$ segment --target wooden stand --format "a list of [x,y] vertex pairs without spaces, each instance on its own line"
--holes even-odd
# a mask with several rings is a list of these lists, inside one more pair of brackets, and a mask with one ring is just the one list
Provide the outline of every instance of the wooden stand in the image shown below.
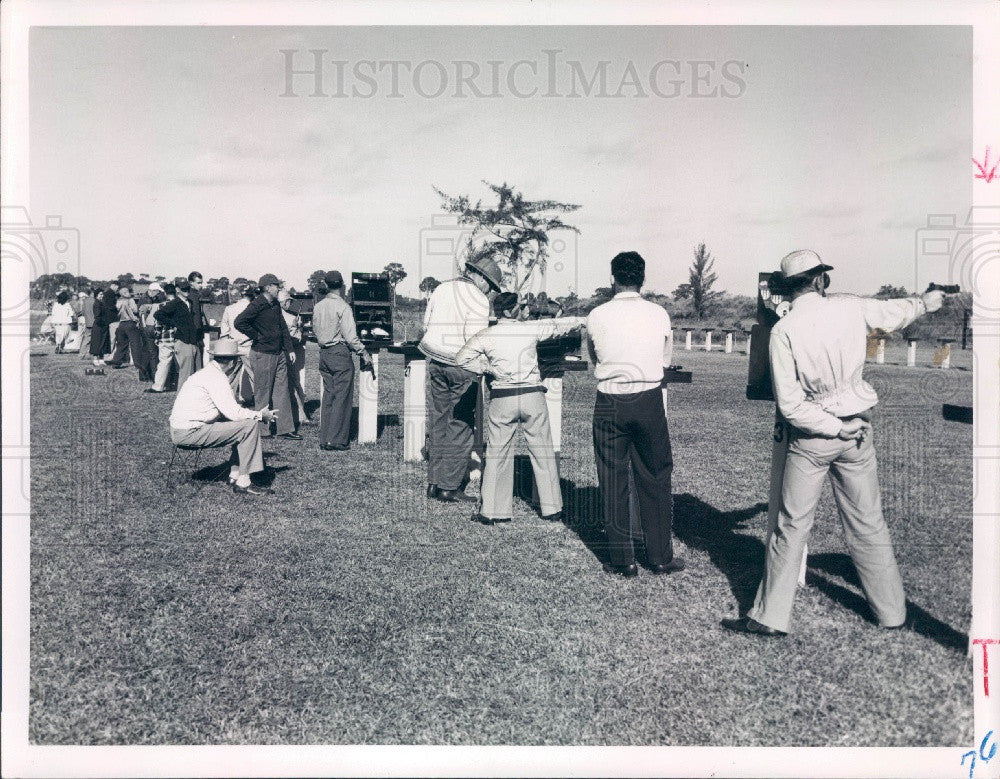
[[725,341],[724,352],[728,354],[732,353],[733,349],[734,335],[735,330],[731,329],[724,329],[723,331],[725,334]]
[[880,337],[877,341],[876,354],[876,364],[884,364],[885,360],[885,339]]
[[950,369],[951,345],[954,341],[954,339],[950,339],[938,338],[940,347],[935,356],[935,360],[941,369]]
[[705,335],[705,352],[712,352],[712,338],[714,330],[706,328],[704,331]]
[[692,350],[692,330],[688,328],[684,328],[685,332],[685,350],[690,351]]
[[745,353],[748,357],[751,352],[752,334],[752,330],[747,330],[749,331],[745,331],[746,336]]
[[378,396],[379,350],[371,347],[370,351],[375,377],[367,370],[360,370],[358,401],[359,416],[358,439],[358,444],[376,443],[378,435]]
[[916,363],[916,351],[917,339],[911,339],[908,339],[907,362],[907,367],[915,367]]

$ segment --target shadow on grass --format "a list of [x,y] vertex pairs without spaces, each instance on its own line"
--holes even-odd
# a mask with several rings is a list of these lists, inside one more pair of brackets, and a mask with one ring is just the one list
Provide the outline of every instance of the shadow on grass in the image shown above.
[[[398,414],[379,414],[377,420],[377,430],[376,437],[380,439],[383,431],[386,427],[401,427],[401,421]],[[359,410],[357,406],[352,407],[349,437],[349,441],[357,441],[359,430]],[[320,422],[320,417],[318,413],[313,419],[318,425]]]
[[[857,614],[870,623],[878,623],[867,601],[862,595],[835,582],[823,574],[838,577],[851,586],[860,588],[860,581],[853,563],[848,555],[843,553],[821,553],[808,555],[806,583],[818,589],[834,601]],[[953,628],[911,601],[906,600],[907,630],[932,640],[945,648],[963,653],[967,651],[969,638],[967,634]]]

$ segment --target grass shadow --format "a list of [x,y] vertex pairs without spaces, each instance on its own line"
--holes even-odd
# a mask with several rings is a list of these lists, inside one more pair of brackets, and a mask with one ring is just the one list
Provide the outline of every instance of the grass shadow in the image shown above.
[[751,607],[763,570],[765,545],[759,538],[735,531],[746,529],[745,523],[767,509],[767,503],[759,502],[746,508],[723,512],[690,494],[682,493],[674,496],[674,535],[688,547],[706,552],[713,565],[726,576],[731,590],[738,603],[741,614]]
[[[834,601],[857,614],[870,623],[877,624],[877,620],[864,596],[837,583],[823,574],[840,578],[847,584],[857,588],[861,586],[855,567],[849,555],[842,553],[820,553],[808,555],[806,583],[822,592]],[[967,651],[969,639],[968,634],[953,628],[907,598],[906,604],[907,630],[934,641],[943,647],[963,653]]]
[[[377,421],[377,425],[376,440],[380,438],[385,427],[401,427],[401,420],[398,414],[378,414]],[[353,442],[357,442],[359,431],[359,407],[353,406],[351,412],[351,419],[349,433],[349,440]],[[320,417],[317,415],[314,419],[318,424]]]

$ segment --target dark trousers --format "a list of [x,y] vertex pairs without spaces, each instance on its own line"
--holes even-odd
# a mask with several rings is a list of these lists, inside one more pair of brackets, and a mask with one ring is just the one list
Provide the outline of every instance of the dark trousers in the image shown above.
[[155,340],[155,329],[151,327],[140,327],[140,333],[142,338],[145,351],[148,368],[151,376],[155,376],[158,367],[159,359],[159,350]]
[[[254,409],[259,410],[270,407],[277,411],[276,430],[277,435],[294,432],[295,428],[291,409],[288,379],[288,368],[286,355],[282,352],[272,354],[259,352],[252,349],[250,353],[250,360],[254,377]],[[261,435],[269,434],[269,423],[261,422]],[[193,363],[195,347],[191,346]]]
[[464,369],[430,360],[428,364],[429,452],[428,483],[433,484],[444,490],[458,490],[466,477],[474,441],[475,410],[478,387],[475,374]]
[[125,320],[120,322],[116,332],[114,353],[110,362],[113,365],[120,365],[125,361],[127,353],[131,352],[132,362],[137,369],[141,380],[152,380],[153,375],[149,370],[149,359],[146,353],[144,340],[137,323]]
[[641,527],[645,538],[647,561],[650,565],[664,564],[672,560],[672,496],[671,491],[672,455],[661,389],[655,388],[644,392],[618,395],[610,395],[598,392],[594,410],[593,435],[596,464],[603,503],[604,521],[608,542],[610,564],[627,565],[635,561],[629,513],[629,468],[631,464],[635,482]]
[[91,329],[92,336],[90,346],[90,352],[93,357],[100,359],[107,353],[110,347],[109,334],[109,329],[107,325],[100,325],[94,324]]
[[353,358],[346,344],[337,344],[320,350],[319,370],[323,383],[323,397],[321,407],[321,418],[320,441],[322,445],[347,446],[349,442],[355,370]]

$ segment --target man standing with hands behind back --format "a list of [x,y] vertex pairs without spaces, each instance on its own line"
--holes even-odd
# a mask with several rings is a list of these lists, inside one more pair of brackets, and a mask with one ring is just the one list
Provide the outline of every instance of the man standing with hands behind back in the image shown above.
[[850,295],[826,296],[830,267],[814,251],[800,250],[786,255],[780,264],[785,293],[792,301],[791,311],[772,327],[769,344],[773,390],[789,439],[776,528],[767,542],[765,571],[753,606],[746,617],[722,620],[723,627],[734,631],[774,637],[788,634],[799,570],[820,495],[828,473],[847,543],[864,592],[880,626],[891,629],[902,627],[906,620],[905,597],[880,499],[875,451],[871,433],[870,411],[879,398],[863,377],[868,329],[897,330],[924,314],[938,310],[944,301],[942,292],[927,292],[920,298],[878,300]]
[[351,352],[358,355],[363,365],[371,360],[358,335],[352,310],[343,298],[344,282],[340,271],[326,272],[324,280],[328,292],[325,298],[316,304],[313,311],[312,328],[320,348],[319,370],[323,383],[323,396],[321,410],[320,448],[325,451],[343,451],[349,449],[349,439],[355,369]]
[[638,575],[630,526],[628,470],[631,463],[636,489],[641,526],[644,533],[649,569],[656,574],[669,574],[685,569],[685,560],[673,555],[671,478],[673,465],[668,426],[664,411],[662,388],[664,368],[670,364],[672,353],[670,317],[664,308],[641,298],[639,291],[645,279],[645,261],[636,251],[617,254],[610,263],[615,294],[612,300],[595,308],[586,319],[590,351],[598,384],[593,421],[593,439],[610,559],[604,566],[605,573],[631,578]]
[[[278,436],[292,440],[302,440],[302,436],[295,432],[289,390],[288,364],[295,361],[294,347],[277,298],[281,283],[275,275],[268,273],[260,278],[259,283],[262,293],[249,304],[233,323],[235,329],[247,335],[252,341],[250,357],[254,380],[255,411],[271,407],[277,412],[276,428]],[[269,423],[262,422],[261,435],[265,438],[270,437]]]

